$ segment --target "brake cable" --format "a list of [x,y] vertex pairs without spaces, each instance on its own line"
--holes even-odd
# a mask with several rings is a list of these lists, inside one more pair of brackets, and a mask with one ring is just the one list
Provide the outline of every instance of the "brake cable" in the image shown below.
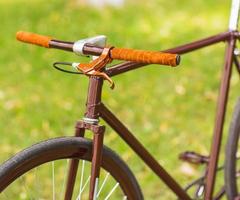
[[55,62],[54,64],[53,62],[53,67],[58,70],[66,73],[75,74],[83,74],[83,73],[78,71],[74,71],[63,69],[64,68],[60,65],[70,66],[76,70],[78,69],[74,66],[76,66],[80,63],[63,62]]

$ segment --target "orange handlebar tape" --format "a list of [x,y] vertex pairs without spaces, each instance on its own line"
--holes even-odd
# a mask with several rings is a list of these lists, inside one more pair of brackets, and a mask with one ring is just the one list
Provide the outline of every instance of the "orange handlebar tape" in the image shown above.
[[40,35],[33,33],[21,31],[18,31],[16,34],[16,39],[23,42],[28,43],[29,43],[37,45],[44,47],[49,48],[49,43],[52,39],[51,37],[47,36]]
[[160,64],[164,65],[177,66],[179,63],[179,55],[175,54],[166,53],[162,52],[146,51],[142,50],[126,49],[122,48],[113,48],[111,51],[111,58],[114,59],[130,61],[143,63],[150,64]]

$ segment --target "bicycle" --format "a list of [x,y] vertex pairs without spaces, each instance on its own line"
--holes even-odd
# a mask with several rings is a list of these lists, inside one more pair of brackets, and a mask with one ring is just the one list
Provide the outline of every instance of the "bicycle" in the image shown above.
[[[128,49],[123,50],[111,47],[103,47],[105,42],[105,37],[101,36],[73,42],[68,42],[56,40],[49,37],[29,33],[19,32],[16,37],[21,41],[35,44],[49,48],[53,48],[71,51],[81,55],[100,56],[88,64],[58,62],[53,64],[57,69],[71,73],[84,74],[89,76],[89,85],[88,98],[86,106],[86,113],[83,119],[76,124],[76,128],[75,137],[67,137],[51,139],[32,146],[19,153],[4,163],[0,167],[0,191],[4,191],[9,190],[17,196],[19,191],[14,191],[16,188],[23,187],[21,183],[11,190],[11,187],[14,180],[20,177],[20,182],[25,181],[30,184],[36,169],[42,175],[46,175],[45,170],[41,171],[36,167],[48,162],[52,162],[53,179],[51,184],[46,182],[46,186],[50,185],[55,186],[55,170],[61,175],[63,169],[51,161],[69,159],[69,172],[57,181],[66,183],[64,199],[70,199],[74,198],[79,199],[84,198],[95,199],[100,198],[101,193],[106,186],[109,191],[104,199],[131,199],[138,200],[143,199],[143,195],[135,177],[126,164],[112,151],[103,145],[103,139],[105,127],[98,124],[100,116],[134,151],[145,163],[176,195],[180,199],[188,200],[192,199],[186,191],[193,186],[197,187],[195,194],[193,198],[216,199],[222,198],[225,193],[230,200],[239,198],[238,191],[237,174],[238,176],[237,163],[238,157],[236,156],[238,147],[238,140],[240,132],[240,101],[238,101],[233,119],[231,125],[230,132],[226,149],[226,159],[224,168],[225,172],[225,185],[214,197],[213,194],[216,172],[224,167],[218,168],[218,161],[227,102],[228,97],[230,77],[234,63],[240,75],[240,64],[238,58],[240,54],[236,47],[236,43],[240,38],[240,33],[237,28],[240,4],[240,0],[233,0],[229,27],[228,31],[181,46],[163,51],[164,53],[158,53],[128,50]],[[209,156],[205,156],[192,152],[186,152],[180,155],[180,158],[193,163],[201,163],[206,165],[206,172],[204,176],[193,182],[183,189],[175,180],[154,158],[142,145],[119,119],[102,103],[101,98],[102,87],[104,79],[108,81],[113,89],[114,85],[111,77],[139,68],[151,63],[157,63],[175,66],[181,61],[177,54],[181,55],[201,48],[216,44],[221,42],[227,42],[224,68],[221,81],[220,92],[218,100],[215,126],[213,136],[213,140]],[[128,62],[121,63],[107,68],[105,68],[106,64],[110,63],[112,59],[128,60]],[[93,132],[93,141],[84,138],[86,129]],[[62,69],[62,65],[70,65],[79,71],[70,71]],[[86,165],[90,165],[87,173],[91,174],[83,184],[83,176],[86,172]],[[77,173],[79,163],[82,165],[81,174]],[[85,195],[81,193],[89,186],[89,192]],[[20,176],[27,172],[31,175],[21,178]],[[54,186],[52,192],[53,199],[56,199]],[[99,177],[104,177],[100,185]],[[63,190],[60,190],[60,196],[63,196]],[[76,182],[77,178],[80,182]],[[113,194],[117,196],[109,196]]]

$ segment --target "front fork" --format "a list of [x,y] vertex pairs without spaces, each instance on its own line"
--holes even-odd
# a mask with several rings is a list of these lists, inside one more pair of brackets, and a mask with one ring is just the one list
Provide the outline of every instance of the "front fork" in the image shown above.
[[[65,195],[64,200],[71,200],[72,198],[73,191],[75,183],[77,173],[79,162],[79,160],[77,159],[71,159],[69,165],[67,180],[66,184]],[[84,137],[85,131],[85,129],[83,128],[78,128],[77,123],[75,133],[75,137]]]
[[[79,121],[76,125],[76,129],[75,136],[78,137],[84,137],[85,130],[89,130],[93,132],[94,136],[93,136],[92,157],[91,173],[90,184],[89,196],[89,200],[95,200],[97,197],[98,183],[100,172],[102,157],[103,141],[105,129],[105,126],[96,125],[87,123],[83,121]],[[74,187],[78,169],[79,161],[78,159],[72,159],[69,164],[69,168],[65,193],[65,200],[71,200],[72,198]]]

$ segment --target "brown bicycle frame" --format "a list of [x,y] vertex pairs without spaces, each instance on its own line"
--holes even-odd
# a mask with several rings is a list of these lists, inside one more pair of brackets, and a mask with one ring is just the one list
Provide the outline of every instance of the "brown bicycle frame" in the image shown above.
[[[217,102],[217,109],[209,162],[207,167],[206,188],[204,199],[207,200],[218,199],[218,197],[213,197],[214,186],[215,184],[216,172],[221,144],[223,129],[225,115],[228,98],[229,89],[232,67],[234,61],[240,75],[240,65],[234,51],[236,42],[240,37],[240,33],[237,31],[229,31],[174,48],[166,50],[165,52],[183,54],[205,47],[222,42],[227,42],[224,67],[223,68],[219,94]],[[176,196],[183,200],[188,200],[192,199],[188,195],[175,180],[158,162],[135,137],[119,119],[101,102],[101,98],[103,79],[99,77],[90,77],[89,87],[85,117],[96,120],[100,117],[114,130],[161,180],[176,194]],[[90,186],[90,199],[93,199],[95,183],[94,179],[98,178],[101,162],[101,153],[103,142],[104,127],[87,123],[81,120],[80,125],[80,134],[76,131],[76,136],[84,136],[84,130],[88,129],[92,130],[94,134],[93,144],[93,151],[92,170]],[[109,68],[105,71],[110,77],[115,76],[147,65],[131,62],[124,62]],[[73,161],[70,168],[67,187],[74,184],[76,171],[78,163]],[[99,55],[103,49],[89,45],[84,45],[84,53],[88,54]],[[70,195],[66,195],[64,199],[71,199],[71,191]]]

